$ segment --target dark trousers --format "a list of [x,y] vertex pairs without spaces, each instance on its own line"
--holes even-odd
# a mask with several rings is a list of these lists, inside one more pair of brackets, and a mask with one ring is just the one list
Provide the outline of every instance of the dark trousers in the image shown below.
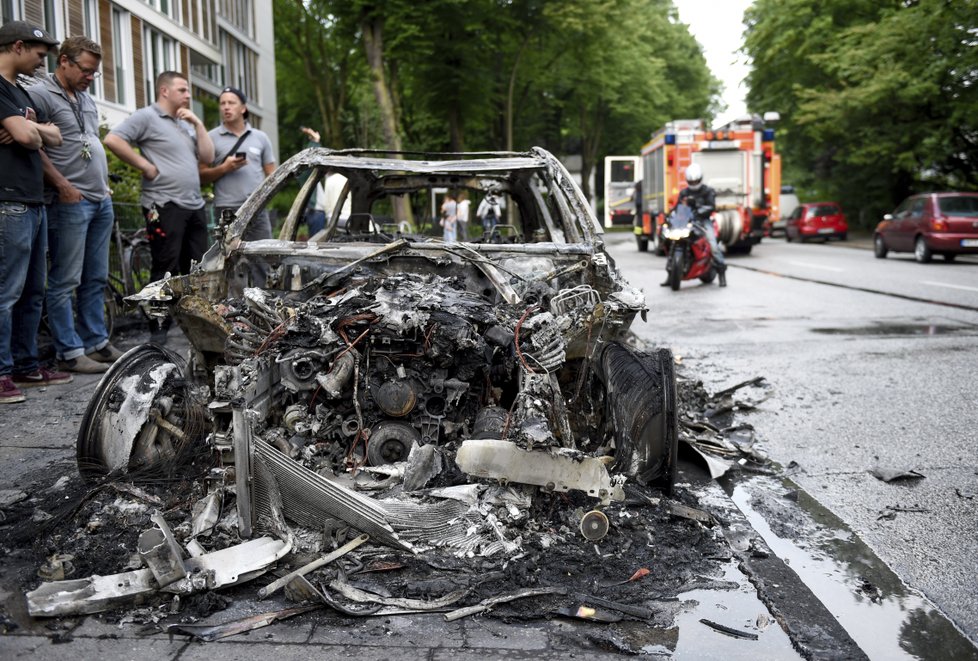
[[158,217],[155,221],[151,217],[151,209],[142,208],[147,222],[147,234],[149,239],[152,259],[151,279],[156,282],[168,272],[173,275],[189,273],[192,261],[199,261],[208,247],[208,237],[206,217],[204,209],[184,209],[171,202],[161,206],[156,206]]

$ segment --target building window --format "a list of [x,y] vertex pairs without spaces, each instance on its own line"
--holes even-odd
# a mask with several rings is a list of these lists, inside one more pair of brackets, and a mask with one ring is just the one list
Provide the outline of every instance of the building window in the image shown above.
[[222,87],[224,79],[222,68],[219,64],[207,63],[205,64],[191,64],[191,74],[195,80],[202,80],[208,82],[217,87]]
[[150,28],[144,28],[143,37],[145,84],[146,97],[147,101],[156,99],[155,81],[158,75],[165,71],[176,71],[180,69],[176,44],[175,40]]
[[11,20],[16,20],[20,19],[19,6],[14,0],[0,0],[0,18],[4,24],[5,23]]
[[[83,0],[82,4],[83,24],[84,34],[97,43],[101,43],[99,31],[99,19],[98,0]],[[96,78],[91,84],[89,90],[92,95],[98,98],[104,98],[103,78]]]
[[179,21],[181,12],[180,9],[180,0],[145,0],[147,5],[148,4],[162,14]]
[[262,100],[258,98],[257,71],[257,54],[249,48],[226,33],[223,33],[225,64],[225,84],[234,86],[243,91],[248,98],[254,100],[259,106]]
[[252,37],[254,36],[253,4],[252,0],[221,0],[221,16],[247,36]]
[[116,91],[115,102],[124,106],[130,106],[134,104],[133,85],[133,73],[130,69],[132,60],[131,47],[131,31],[130,18],[128,13],[113,7],[111,16],[114,77]]
[[[62,31],[58,29],[59,23],[56,3],[55,0],[43,0],[41,4],[43,11],[43,27],[53,38],[63,40]],[[47,70],[52,73],[57,66],[58,54],[58,48],[49,49],[47,56]]]

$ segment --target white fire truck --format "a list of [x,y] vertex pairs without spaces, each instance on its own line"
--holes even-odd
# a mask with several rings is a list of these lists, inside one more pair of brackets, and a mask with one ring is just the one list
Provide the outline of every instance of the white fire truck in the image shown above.
[[766,113],[763,119],[759,116],[732,122],[713,130],[706,129],[704,120],[674,120],[656,132],[641,151],[643,173],[634,230],[639,251],[646,251],[651,241],[660,255],[663,250],[659,230],[667,215],[676,204],[680,190],[686,186],[685,171],[692,162],[702,166],[705,183],[716,190],[718,238],[726,247],[727,252],[749,252],[770,228],[770,223],[779,218],[780,175],[780,155],[775,152],[773,125],[779,118],[777,113]]

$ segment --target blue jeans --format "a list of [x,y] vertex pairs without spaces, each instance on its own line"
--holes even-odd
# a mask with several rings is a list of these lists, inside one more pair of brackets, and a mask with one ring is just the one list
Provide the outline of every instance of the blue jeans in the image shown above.
[[310,238],[324,228],[326,219],[325,212],[320,210],[312,210],[307,213],[306,217],[306,221]]
[[[69,360],[104,347],[109,340],[104,317],[104,296],[108,275],[108,250],[114,218],[111,198],[106,197],[99,202],[57,203],[48,206],[48,242],[50,261],[46,299],[48,320],[58,359]],[[73,293],[77,301],[77,322],[73,310]]]
[[42,312],[46,271],[46,214],[43,205],[27,205],[16,202],[0,202],[0,376],[31,373],[38,369],[37,334]]

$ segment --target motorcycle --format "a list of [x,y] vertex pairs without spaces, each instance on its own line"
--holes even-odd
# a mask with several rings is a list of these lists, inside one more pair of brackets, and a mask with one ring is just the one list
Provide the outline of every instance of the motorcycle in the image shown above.
[[662,230],[662,236],[666,246],[668,283],[673,291],[679,291],[681,281],[699,278],[705,285],[713,282],[717,275],[710,246],[701,228],[693,222],[695,217],[692,209],[684,204],[679,204],[669,215]]

